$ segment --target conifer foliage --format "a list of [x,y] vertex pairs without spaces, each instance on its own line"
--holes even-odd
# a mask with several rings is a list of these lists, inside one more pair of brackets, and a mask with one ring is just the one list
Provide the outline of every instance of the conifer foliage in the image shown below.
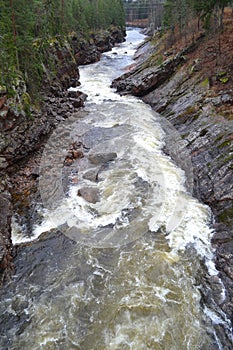
[[20,74],[25,81],[29,81],[40,75],[39,68],[40,54],[37,43],[40,42],[40,47],[47,44],[51,38],[58,35],[65,36],[72,32],[78,32],[87,35],[91,30],[106,29],[114,25],[124,27],[125,19],[123,5],[121,0],[25,0],[0,0],[0,64],[1,70],[0,83],[1,89],[6,86],[8,93],[14,81]]
[[215,36],[216,42],[219,45],[216,49],[219,56],[221,53],[221,34],[223,30],[223,16],[225,7],[232,6],[232,1],[224,0],[166,0],[164,7],[164,28],[170,30],[167,45],[170,46],[183,37],[188,42],[191,38],[194,42],[195,37],[202,33]]
[[193,18],[198,18],[198,23],[202,22],[205,28],[210,28],[210,19],[215,17],[219,17],[220,23],[221,25],[221,17],[225,6],[229,5],[230,1],[226,0],[166,0],[165,5],[164,3],[165,8],[164,25],[169,26],[179,25],[180,30],[184,29]]

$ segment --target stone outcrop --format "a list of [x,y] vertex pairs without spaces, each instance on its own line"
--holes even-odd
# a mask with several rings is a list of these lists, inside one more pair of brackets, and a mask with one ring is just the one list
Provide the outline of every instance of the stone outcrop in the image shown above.
[[70,42],[74,53],[75,59],[78,65],[88,64],[93,63],[99,61],[102,52],[110,51],[116,43],[124,42],[125,32],[114,27],[113,27],[108,30],[100,31],[96,33],[92,33],[88,39],[82,36],[76,34],[72,34],[70,38]]
[[58,96],[50,97],[48,96],[44,98],[45,104],[40,111],[32,110],[29,115],[26,115],[24,111],[13,110],[7,101],[3,108],[7,112],[4,120],[2,120],[1,127],[1,134],[0,155],[1,153],[0,162],[0,169],[3,170],[13,164],[17,161],[26,157],[35,150],[38,149],[43,141],[60,121],[67,118],[78,109],[83,106],[87,96],[80,92],[76,92],[76,97],[65,91],[61,91]]
[[87,202],[95,204],[96,203],[100,201],[100,194],[98,190],[98,189],[90,187],[84,187],[79,189],[77,194],[87,201]]
[[114,152],[110,153],[105,153],[89,154],[88,158],[90,162],[96,165],[106,163],[110,161],[112,161],[117,158],[117,154]]
[[121,77],[115,79],[112,84],[112,87],[117,89],[120,94],[132,94],[141,97],[146,95],[161,85],[170,78],[177,69],[177,67],[185,61],[185,54],[191,52],[195,49],[195,45],[193,44],[180,52],[174,57],[166,60],[158,67],[145,64],[145,62],[142,63],[133,70],[125,74]]

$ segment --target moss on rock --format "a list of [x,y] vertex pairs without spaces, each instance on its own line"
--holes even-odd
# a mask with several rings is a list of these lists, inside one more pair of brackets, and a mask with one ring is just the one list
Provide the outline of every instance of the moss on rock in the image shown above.
[[218,217],[218,218],[221,222],[226,223],[232,221],[233,217],[233,204],[231,207],[224,210]]

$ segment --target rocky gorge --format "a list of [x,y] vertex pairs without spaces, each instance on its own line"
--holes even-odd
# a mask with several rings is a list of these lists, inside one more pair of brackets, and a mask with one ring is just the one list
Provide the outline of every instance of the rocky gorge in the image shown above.
[[99,60],[102,52],[110,50],[117,43],[124,41],[125,33],[124,29],[113,27],[108,30],[104,30],[91,34],[89,38],[73,33],[66,40],[58,36],[52,41],[46,54],[47,59],[43,67],[44,81],[40,95],[40,105],[31,103],[25,84],[19,76],[14,88],[15,92],[14,97],[8,98],[4,89],[0,90],[0,133],[1,137],[0,146],[0,216],[1,225],[0,232],[0,284],[9,279],[14,269],[13,257],[14,253],[11,238],[11,220],[13,211],[17,211],[23,216],[30,217],[32,199],[35,194],[38,182],[40,157],[45,143],[54,128],[61,122],[80,109],[84,104],[86,95],[80,91],[68,91],[68,87],[75,87],[79,85],[79,74],[78,65],[95,62]]
[[[168,52],[164,50],[164,39],[157,33],[154,39],[149,40],[140,47],[137,53],[135,66],[129,67],[130,71],[113,81],[112,86],[122,95],[131,94],[139,97],[170,122],[180,134],[189,152],[192,161],[194,180],[193,195],[211,208],[213,215],[212,227],[214,231],[212,242],[215,252],[215,265],[219,272],[218,277],[206,277],[201,283],[204,303],[214,309],[218,306],[220,315],[222,310],[229,320],[233,322],[233,170],[233,100],[232,77],[233,68],[232,59],[232,21],[227,27],[222,35],[222,51],[220,64],[214,50],[215,46],[213,38],[209,38],[201,33],[193,43],[171,48]],[[219,324],[216,331],[221,334],[224,343],[232,342],[231,331],[226,335]],[[177,155],[173,154],[172,150],[168,150],[168,154],[177,162]],[[178,163],[182,168],[182,162]],[[224,293],[222,287],[222,282],[224,287]]]
[[[161,63],[160,39],[156,36],[150,41],[146,41],[138,50],[135,63],[126,74],[114,81],[112,85],[121,94],[132,94],[139,97],[164,117],[177,129],[189,150],[192,161],[194,177],[193,195],[212,208],[213,216],[212,226],[214,231],[212,243],[216,253],[215,263],[220,275],[209,277],[206,273],[206,278],[200,282],[203,286],[201,290],[204,303],[216,309],[216,305],[226,314],[229,320],[233,321],[233,255],[233,215],[232,202],[233,198],[232,113],[233,103],[232,78],[232,66],[223,62],[217,72],[210,69],[207,62],[213,58],[204,55],[214,47],[206,48],[206,37],[201,34],[194,43],[185,45],[181,48],[162,52],[163,62]],[[71,41],[72,46],[61,47],[57,41],[53,48],[59,69],[57,79],[47,81],[44,95],[45,103],[41,111],[33,109],[28,117],[22,111],[11,108],[11,101],[7,101],[3,91],[0,99],[1,131],[2,131],[0,164],[1,172],[1,194],[0,198],[1,216],[0,256],[1,262],[1,282],[9,279],[14,269],[14,262],[20,268],[20,254],[30,253],[30,246],[12,248],[10,232],[13,208],[25,217],[32,215],[33,209],[29,209],[34,198],[39,176],[38,168],[44,143],[54,127],[71,114],[76,113],[83,106],[86,96],[81,92],[68,92],[66,88],[78,85],[79,75],[77,65],[97,61],[102,52],[111,48],[114,42],[121,42],[124,37],[123,33],[114,30],[110,35],[92,38],[90,42],[80,41],[74,36]],[[45,249],[45,240],[47,245],[45,254],[49,254],[50,243],[59,245],[66,244],[72,252],[72,243],[60,234],[56,239],[53,233],[49,237],[45,234],[34,246],[35,261],[41,248]],[[215,326],[224,344],[231,344],[231,335],[219,324]],[[16,310],[20,315],[22,326],[27,316],[23,314],[23,304],[16,302]],[[19,89],[19,101],[25,94],[25,89],[22,85]],[[164,150],[181,166],[169,148]],[[52,267],[57,258],[56,254],[48,259]],[[72,157],[68,156],[68,160],[75,156],[77,148],[72,148]],[[223,294],[222,282],[225,288]],[[232,345],[226,345],[227,350]],[[98,176],[98,172],[91,177]],[[27,222],[34,219],[30,217]]]

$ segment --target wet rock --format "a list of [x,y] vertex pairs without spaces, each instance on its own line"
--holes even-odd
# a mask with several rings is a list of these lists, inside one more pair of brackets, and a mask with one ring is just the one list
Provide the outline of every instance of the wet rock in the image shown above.
[[83,174],[83,179],[90,180],[88,181],[96,182],[98,180],[98,176],[99,170],[93,169],[91,169],[89,170]]
[[[27,301],[39,302],[40,298],[44,293],[45,289],[49,286],[54,290],[54,281],[56,280],[58,271],[63,269],[73,252],[76,244],[58,231],[51,231],[44,234],[36,241],[15,247],[15,266],[16,264],[15,278],[0,290],[1,299],[0,308],[1,317],[0,322],[1,349],[5,349],[12,348],[12,338],[9,334],[13,328],[17,337],[23,332],[30,322],[30,313],[27,312],[31,303]],[[31,293],[33,289],[33,299],[31,299]]]
[[73,159],[68,157],[64,160],[64,165],[67,166],[71,166],[73,162]]
[[0,220],[1,224],[0,229],[0,287],[2,282],[8,278],[13,270],[13,265],[12,261],[13,259],[12,255],[11,234],[11,223],[12,209],[11,198],[8,192],[6,191],[0,194]]
[[87,95],[80,91],[74,90],[69,90],[68,93],[68,97],[70,97],[76,99],[77,99],[83,96],[87,96]]
[[76,91],[76,96],[69,99],[72,103],[73,107],[78,108],[83,107],[84,105],[85,100],[86,102],[87,96],[87,95],[83,93],[77,92]]
[[70,147],[69,151],[67,153],[64,161],[64,165],[69,166],[70,164],[71,166],[74,161],[75,160],[80,159],[84,157],[84,153],[83,151],[84,147],[83,147],[82,143],[80,143],[74,142]]
[[120,43],[124,41],[125,41],[126,32],[124,32],[126,31],[122,28],[113,27],[109,29],[111,36],[112,39],[111,39],[113,43]]
[[117,158],[117,154],[115,152],[111,152],[109,153],[103,153],[89,154],[88,156],[88,160],[92,163],[96,165],[102,164],[111,161],[115,160]]
[[225,299],[224,286],[219,276],[216,275],[210,276],[207,275],[202,283],[204,288],[201,289],[202,296],[205,303],[212,307],[214,309],[216,304],[220,306],[221,306],[224,301],[225,303]]
[[72,103],[73,107],[78,108],[85,106],[84,105],[84,101],[79,99],[77,100],[73,100]]
[[70,159],[73,159],[73,152],[69,151],[71,152],[68,152],[66,157]]
[[101,56],[101,52],[99,51],[98,50],[95,45],[85,44],[87,45],[82,45],[81,49],[78,50],[75,55],[75,58],[77,65],[94,63],[99,61]]
[[226,243],[222,244],[220,249],[219,250],[219,254],[220,256],[224,256],[225,259],[230,262],[231,260],[233,263],[233,242],[228,242],[230,243]]
[[135,188],[136,192],[139,192],[144,193],[148,192],[150,188],[150,184],[145,180],[140,177],[137,177],[134,183]]
[[80,189],[79,189],[77,194],[87,201],[87,202],[95,204],[96,203],[100,201],[100,193],[98,189],[90,187],[84,187]]
[[217,257],[217,267],[219,270],[224,272],[225,276],[232,281],[231,283],[233,287],[233,268],[232,270],[233,262],[233,242],[231,241],[229,242],[222,243],[218,250]]

